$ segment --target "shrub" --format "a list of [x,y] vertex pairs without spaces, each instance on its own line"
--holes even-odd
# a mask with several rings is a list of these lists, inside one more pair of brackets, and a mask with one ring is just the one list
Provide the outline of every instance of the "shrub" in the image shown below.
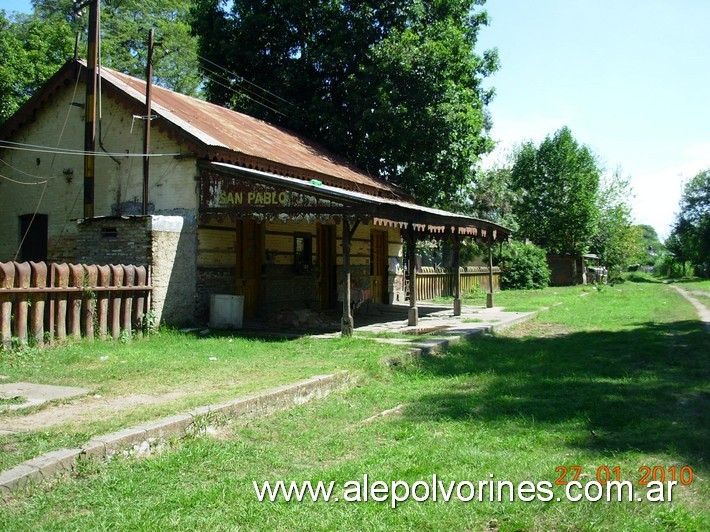
[[538,289],[546,287],[549,283],[550,277],[550,271],[547,263],[545,250],[532,244],[512,241],[504,248],[500,262],[501,271],[501,285],[503,289]]

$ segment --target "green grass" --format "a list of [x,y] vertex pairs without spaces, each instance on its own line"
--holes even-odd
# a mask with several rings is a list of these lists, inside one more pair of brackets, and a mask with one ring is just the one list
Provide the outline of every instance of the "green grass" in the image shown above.
[[[572,287],[555,287],[537,290],[503,290],[494,294],[494,306],[501,307],[506,311],[529,312],[552,306],[598,290],[591,286],[574,286]],[[470,294],[462,294],[462,304],[471,306],[486,306],[486,296],[484,292],[477,291]],[[436,298],[437,303],[451,304],[453,297]],[[602,285],[601,290],[609,288]]]
[[[710,404],[708,337],[689,305],[670,286],[652,283],[626,283],[581,297],[579,291],[551,289],[533,297],[562,302],[532,321],[493,336],[483,336],[455,347],[440,356],[413,360],[403,357],[400,366],[380,365],[381,353],[363,354],[357,386],[322,400],[263,419],[227,426],[216,436],[185,440],[170,451],[148,460],[116,459],[108,465],[86,465],[71,478],[0,507],[0,529],[50,528],[55,529],[270,529],[597,530],[709,530],[707,449],[710,438],[707,409]],[[604,502],[406,502],[391,510],[388,503],[258,502],[251,484],[255,480],[336,481],[338,487],[367,473],[372,480],[429,480],[433,474],[446,481],[502,479],[555,482],[557,466],[581,466],[584,480],[593,479],[599,466],[619,466],[623,480],[638,482],[642,466],[692,466],[696,481],[674,491],[674,503]],[[363,423],[368,417],[403,404],[402,412]],[[340,345],[345,350],[376,343]]]
[[11,406],[23,404],[27,401],[26,398],[18,396],[16,397],[7,397],[0,395],[0,412],[3,406]]
[[[100,395],[102,401],[125,396],[179,393],[173,400],[156,404],[138,405],[113,412],[109,415],[83,421],[74,421],[30,432],[0,436],[0,471],[45,452],[59,448],[77,446],[94,436],[188,410],[193,407],[210,404],[291,383],[319,374],[331,373],[344,369],[359,372],[374,364],[381,358],[399,352],[395,347],[366,340],[336,338],[326,341],[306,337],[294,340],[270,340],[248,339],[223,335],[203,337],[172,331],[164,331],[155,336],[127,343],[113,342],[79,343],[48,349],[28,349],[12,352],[0,351],[0,374],[8,376],[11,381],[83,387],[90,390],[90,395]],[[21,411],[0,411],[0,422],[5,425],[29,413],[38,411],[41,406]]]

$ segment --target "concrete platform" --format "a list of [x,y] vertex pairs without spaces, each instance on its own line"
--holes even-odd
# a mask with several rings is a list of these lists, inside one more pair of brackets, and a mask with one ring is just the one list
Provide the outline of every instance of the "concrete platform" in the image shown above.
[[[502,329],[535,317],[538,312],[508,312],[499,307],[490,308],[466,306],[462,307],[461,316],[454,316],[452,306],[427,303],[418,306],[418,326],[408,326],[409,305],[372,305],[369,310],[360,309],[356,312],[354,332],[355,336],[370,336],[373,340],[406,346],[422,354],[433,352],[464,339],[480,334]],[[322,338],[340,336],[339,332],[312,335]]]
[[40,405],[49,401],[61,399],[66,399],[83,395],[89,393],[88,389],[73,387],[48,385],[21,382],[7,383],[0,384],[0,397],[9,399],[17,397],[26,399],[22,403],[0,405],[0,411],[5,410],[13,410],[26,407]]

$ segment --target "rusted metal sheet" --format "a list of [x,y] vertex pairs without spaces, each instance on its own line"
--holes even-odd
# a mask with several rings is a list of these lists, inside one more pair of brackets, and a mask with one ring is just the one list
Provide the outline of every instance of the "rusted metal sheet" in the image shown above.
[[[66,338],[67,298],[60,298],[56,301],[55,324],[56,336],[59,341],[64,341]],[[69,286],[69,266],[65,263],[54,265],[54,285],[57,287],[61,287],[65,288]]]
[[[99,337],[104,341],[107,337],[109,306],[109,292],[105,291],[100,291],[97,296]],[[97,267],[98,271],[98,287],[106,287],[110,286],[111,278],[111,268],[107,265],[101,265]]]
[[[322,146],[296,133],[241,113],[159,87],[154,85],[152,93],[152,109],[161,119],[182,130],[208,146],[224,149],[248,156],[252,165],[292,176],[301,169],[313,173],[312,177],[331,178],[348,188],[367,188],[391,195],[406,195],[403,191],[387,181],[373,178]],[[145,81],[106,68],[102,68],[102,76],[106,82],[116,88],[127,93],[141,104],[145,102]]]
[[[129,338],[132,334],[132,316],[133,298],[124,298],[123,304],[122,321],[123,329]],[[122,265],[124,273],[124,286],[130,287],[135,285],[135,266],[131,265]]]
[[[12,344],[11,317],[12,317],[12,301],[11,296],[0,292],[0,327],[2,344],[3,348],[9,349]],[[13,263],[0,263],[0,289],[5,288],[11,288],[14,286],[15,270]]]
[[[0,263],[0,319],[2,330],[0,349],[12,348],[13,332],[19,343],[27,344],[31,337],[36,346],[43,346],[47,340],[52,341],[55,329],[57,339],[65,341],[67,334],[67,321],[72,339],[78,339],[84,336],[92,340],[95,333],[95,322],[99,323],[99,330],[105,339],[109,315],[112,320],[112,336],[117,338],[122,330],[132,335],[134,324],[140,324],[151,291],[149,270],[146,266],[121,265],[107,266],[64,264],[47,264],[43,262]],[[109,297],[114,305],[109,309]],[[97,317],[97,298],[100,311]]]
[[[81,316],[83,300],[83,293],[70,296],[69,312],[70,324],[69,322],[70,333],[73,339],[77,340],[81,339]],[[82,265],[69,264],[70,276],[70,286],[80,288],[84,287],[84,269]]]
[[[145,297],[140,293],[135,299],[133,311],[133,321],[135,328],[136,336],[142,336],[143,330],[143,323],[144,315],[146,311],[145,306]],[[135,286],[146,286],[148,274],[146,266],[139,266],[135,268]]]
[[[88,341],[93,342],[95,334],[95,329],[94,324],[96,317],[96,313],[97,299],[96,292],[93,292],[85,299],[84,322],[85,337]],[[85,272],[86,280],[88,287],[96,287],[98,282],[98,265],[83,265]]]
[[[19,299],[16,305],[15,334],[21,344],[26,344],[28,336],[27,333],[28,301],[24,299]],[[16,286],[19,288],[29,288],[31,280],[31,268],[29,263],[20,263],[14,262],[16,274]]]
[[[111,326],[111,334],[114,340],[120,338],[120,325],[121,315],[122,297],[120,292],[112,294],[111,307],[111,316],[110,320]],[[111,275],[113,280],[112,285],[115,286],[124,286],[124,268],[120,265],[108,265],[111,271]]]
[[[37,346],[42,347],[44,344],[44,323],[45,301],[45,294],[41,293],[37,293],[31,297],[32,303],[31,333]],[[43,262],[36,263],[30,261],[31,273],[31,286],[34,288],[45,288],[47,285],[47,265]]]

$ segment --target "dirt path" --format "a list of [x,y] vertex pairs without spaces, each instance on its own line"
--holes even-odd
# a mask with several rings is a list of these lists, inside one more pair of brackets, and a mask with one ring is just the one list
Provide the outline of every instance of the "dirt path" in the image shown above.
[[160,395],[145,394],[108,398],[93,396],[84,397],[64,404],[52,404],[35,413],[27,415],[0,416],[0,433],[25,432],[38,429],[46,428],[71,422],[78,423],[108,418],[121,411],[136,407],[166,403],[185,396],[191,393],[199,393],[180,390]]
[[707,331],[710,332],[710,310],[702,303],[694,297],[686,290],[680,287],[675,285],[670,285],[677,291],[687,300],[695,307],[700,319],[704,324]]

